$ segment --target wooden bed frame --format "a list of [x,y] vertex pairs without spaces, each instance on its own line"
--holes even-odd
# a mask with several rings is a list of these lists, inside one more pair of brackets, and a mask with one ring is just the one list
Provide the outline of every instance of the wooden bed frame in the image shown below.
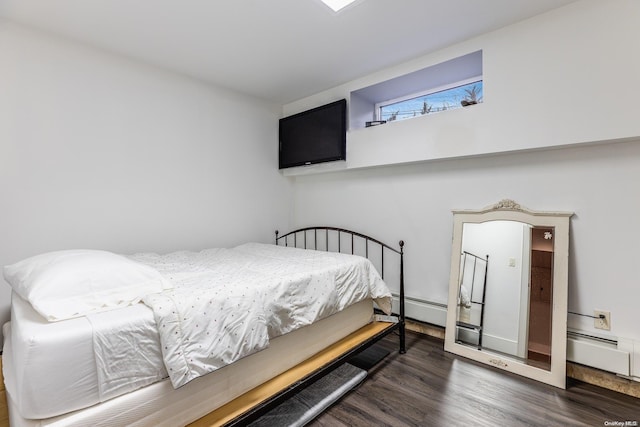
[[399,353],[406,353],[405,341],[404,272],[404,241],[399,241],[399,250],[378,240],[360,233],[337,227],[317,226],[298,229],[280,236],[275,230],[275,244],[308,249],[330,251],[332,237],[338,236],[333,246],[341,253],[343,249],[342,238],[344,234],[350,244],[348,250],[352,254],[356,253],[354,245],[359,238],[364,245],[364,257],[369,258],[370,246],[380,250],[381,264],[380,274],[384,280],[384,253],[388,252],[399,255],[399,312],[395,322],[375,321],[363,327],[305,361],[239,397],[189,425],[193,427],[230,426],[243,426],[257,419],[262,415],[296,393],[330,372],[354,356],[388,335],[397,331],[399,338]]

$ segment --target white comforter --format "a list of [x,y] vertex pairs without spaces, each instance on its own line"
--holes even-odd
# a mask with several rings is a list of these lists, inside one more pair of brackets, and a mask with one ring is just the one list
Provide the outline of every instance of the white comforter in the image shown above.
[[391,294],[372,264],[365,258],[344,254],[306,250],[264,244],[250,243],[231,249],[212,249],[199,252],[177,252],[166,255],[138,254],[130,258],[155,268],[174,283],[174,289],[145,297],[144,301],[153,311],[158,326],[164,361],[174,387],[178,387],[194,379],[268,346],[269,338],[281,335],[324,318],[366,298],[373,298],[382,309],[389,314],[391,307]]

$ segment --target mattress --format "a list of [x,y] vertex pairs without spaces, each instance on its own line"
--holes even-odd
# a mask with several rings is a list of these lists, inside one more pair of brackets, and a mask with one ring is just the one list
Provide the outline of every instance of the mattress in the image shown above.
[[[47,419],[102,403],[170,378],[172,387],[177,390],[191,381],[244,359],[255,351],[242,353],[246,343],[250,343],[260,324],[265,325],[259,339],[270,345],[271,340],[312,324],[363,300],[389,306],[390,292],[375,270],[366,259],[349,255],[305,250],[253,243],[230,249],[212,249],[197,253],[183,251],[165,255],[139,254],[132,258],[157,270],[174,285],[172,289],[144,297],[142,303],[55,322],[46,321],[29,302],[16,293],[12,294],[11,323],[5,335],[11,344],[5,346],[5,385],[17,411],[24,419]],[[233,353],[238,356],[218,364],[217,356],[209,356],[219,351],[223,354]],[[189,378],[176,377],[176,361],[188,371]]]
[[[8,392],[17,399],[16,409],[26,418],[46,418],[90,406],[114,396],[102,396],[93,345],[94,328],[88,317],[80,317],[60,322],[47,322],[29,304],[15,293],[12,294],[11,323],[10,331],[5,332],[5,337],[10,337],[11,345],[4,348],[4,357],[5,383]],[[142,303],[125,308],[102,313],[106,320],[111,320],[112,329],[117,331],[124,323],[134,322],[147,339],[141,341],[148,363],[155,366],[156,374],[144,380],[144,368],[138,375],[134,368],[131,373],[137,376],[127,392],[167,377],[159,347],[153,312]],[[10,357],[12,362],[5,362]]]
[[[312,324],[271,340],[269,348],[240,360],[203,377],[196,379],[177,389],[173,388],[169,380],[165,379],[112,399],[100,404],[96,371],[86,362],[94,357],[90,354],[91,326],[85,318],[73,319],[78,328],[61,327],[56,332],[58,338],[67,335],[69,345],[61,346],[55,336],[30,343],[14,343],[14,337],[23,337],[32,328],[37,328],[37,319],[29,318],[29,305],[18,302],[16,310],[31,321],[19,327],[11,321],[4,325],[5,347],[3,367],[8,397],[10,421],[13,427],[58,426],[72,427],[79,426],[177,426],[192,422],[267,380],[292,367],[371,321],[373,304],[371,300],[364,300],[338,313]],[[32,410],[28,392],[46,387],[52,396],[45,406],[50,407],[56,403],[74,407],[73,398],[92,406],[55,417],[35,417],[27,415],[22,410]],[[69,381],[68,374],[72,375],[72,387],[65,389],[64,384]],[[69,357],[52,359],[52,351]],[[60,375],[64,368],[60,364],[76,367]],[[33,370],[38,375],[25,375],[25,369]]]

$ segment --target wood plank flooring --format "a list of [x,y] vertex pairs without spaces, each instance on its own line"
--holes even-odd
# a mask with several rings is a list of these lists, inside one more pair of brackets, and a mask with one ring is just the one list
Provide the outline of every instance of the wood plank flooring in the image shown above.
[[369,426],[608,426],[618,425],[627,427],[640,426],[640,399],[573,380],[568,383],[567,390],[562,390],[487,366],[444,352],[442,340],[411,332],[407,332],[407,355],[397,354],[397,337],[393,334],[379,343],[394,352],[371,370],[365,382],[312,422],[312,427]]
[[268,400],[281,391],[290,388],[301,380],[338,359],[351,350],[383,333],[387,333],[393,324],[385,322],[372,322],[355,331],[344,338],[308,359],[223,406],[187,426],[189,427],[211,427],[224,425],[254,407]]

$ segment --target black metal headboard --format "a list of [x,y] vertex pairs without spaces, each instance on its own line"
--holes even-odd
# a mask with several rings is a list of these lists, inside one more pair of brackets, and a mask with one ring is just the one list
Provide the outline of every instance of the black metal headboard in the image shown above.
[[[341,238],[343,234],[350,236],[350,252],[354,255],[356,238],[364,241],[365,257],[369,259],[369,254],[370,242],[379,246],[381,261],[380,275],[385,279],[384,264],[384,257],[385,251],[399,255],[399,306],[398,321],[400,340],[400,353],[405,353],[405,311],[404,278],[404,241],[400,240],[397,249],[387,244],[369,236],[350,230],[335,227],[325,226],[315,226],[298,229],[280,236],[278,230],[275,231],[275,245],[288,246],[293,242],[292,246],[307,249],[330,251],[330,236],[337,236],[337,244],[332,245],[338,250],[335,252],[342,252]],[[324,245],[319,245],[318,233],[324,233]],[[300,246],[298,240],[299,234],[301,239]],[[309,239],[308,235],[313,235]],[[313,243],[312,247],[310,239]]]

